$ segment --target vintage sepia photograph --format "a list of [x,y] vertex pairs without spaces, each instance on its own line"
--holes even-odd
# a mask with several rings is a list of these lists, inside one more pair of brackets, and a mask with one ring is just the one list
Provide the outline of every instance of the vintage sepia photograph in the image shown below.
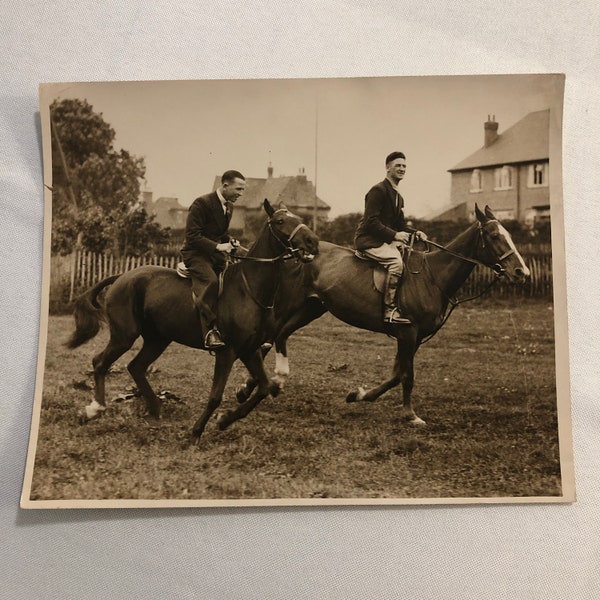
[[36,393],[21,507],[32,508],[563,502],[575,501],[571,430],[562,193],[563,74],[528,74],[368,78],[47,83],[39,87],[45,194],[44,277]]

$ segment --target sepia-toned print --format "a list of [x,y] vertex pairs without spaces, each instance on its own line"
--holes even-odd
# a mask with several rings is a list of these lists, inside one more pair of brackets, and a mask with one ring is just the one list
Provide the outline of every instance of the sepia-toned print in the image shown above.
[[40,86],[46,200],[43,299],[37,380],[28,459],[21,504],[24,508],[570,502],[575,500],[569,405],[561,146],[563,78],[562,74],[338,79],[55,83]]

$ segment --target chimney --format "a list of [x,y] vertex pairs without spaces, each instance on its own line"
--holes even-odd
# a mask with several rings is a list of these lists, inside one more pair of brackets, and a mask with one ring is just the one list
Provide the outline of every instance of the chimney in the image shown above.
[[144,190],[142,193],[142,198],[143,204],[146,209],[149,213],[153,208],[153,192],[149,190]]
[[484,124],[484,146],[487,147],[493,144],[497,139],[499,137],[497,132],[498,130],[498,124],[495,120],[495,115],[492,115],[491,120],[489,114],[488,119]]
[[269,179],[273,177],[273,168],[271,164],[271,162],[269,162],[269,165],[267,170]]
[[299,169],[299,174],[298,172],[297,178],[299,181],[304,182],[307,180],[304,167],[303,167]]

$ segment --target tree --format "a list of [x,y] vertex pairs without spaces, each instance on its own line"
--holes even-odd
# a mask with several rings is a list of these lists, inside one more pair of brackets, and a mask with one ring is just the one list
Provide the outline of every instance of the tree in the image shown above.
[[354,242],[354,237],[356,229],[362,217],[362,213],[350,213],[337,216],[331,221],[322,223],[318,232],[321,239],[340,245],[352,247]]
[[50,107],[52,131],[53,199],[52,252],[70,253],[79,242],[86,249],[100,252],[108,250],[117,255],[134,252],[138,254],[147,252],[157,245],[165,242],[168,237],[168,231],[161,228],[147,212],[138,206],[141,182],[145,175],[144,159],[134,156],[122,149],[117,151],[114,147],[115,131],[86,100],[74,99],[54,100]]

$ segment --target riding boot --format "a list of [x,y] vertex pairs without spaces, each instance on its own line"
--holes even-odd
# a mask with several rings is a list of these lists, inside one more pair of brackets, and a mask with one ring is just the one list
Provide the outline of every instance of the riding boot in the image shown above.
[[210,308],[199,296],[194,289],[192,292],[192,296],[197,313],[200,320],[200,325],[204,339],[204,347],[207,350],[218,350],[224,347],[225,343],[221,337],[221,332],[217,329],[216,320],[216,316]]
[[403,325],[412,325],[410,320],[402,316],[400,309],[397,302],[397,295],[401,279],[398,275],[392,273],[388,273],[386,279],[386,284],[384,294],[384,323]]

